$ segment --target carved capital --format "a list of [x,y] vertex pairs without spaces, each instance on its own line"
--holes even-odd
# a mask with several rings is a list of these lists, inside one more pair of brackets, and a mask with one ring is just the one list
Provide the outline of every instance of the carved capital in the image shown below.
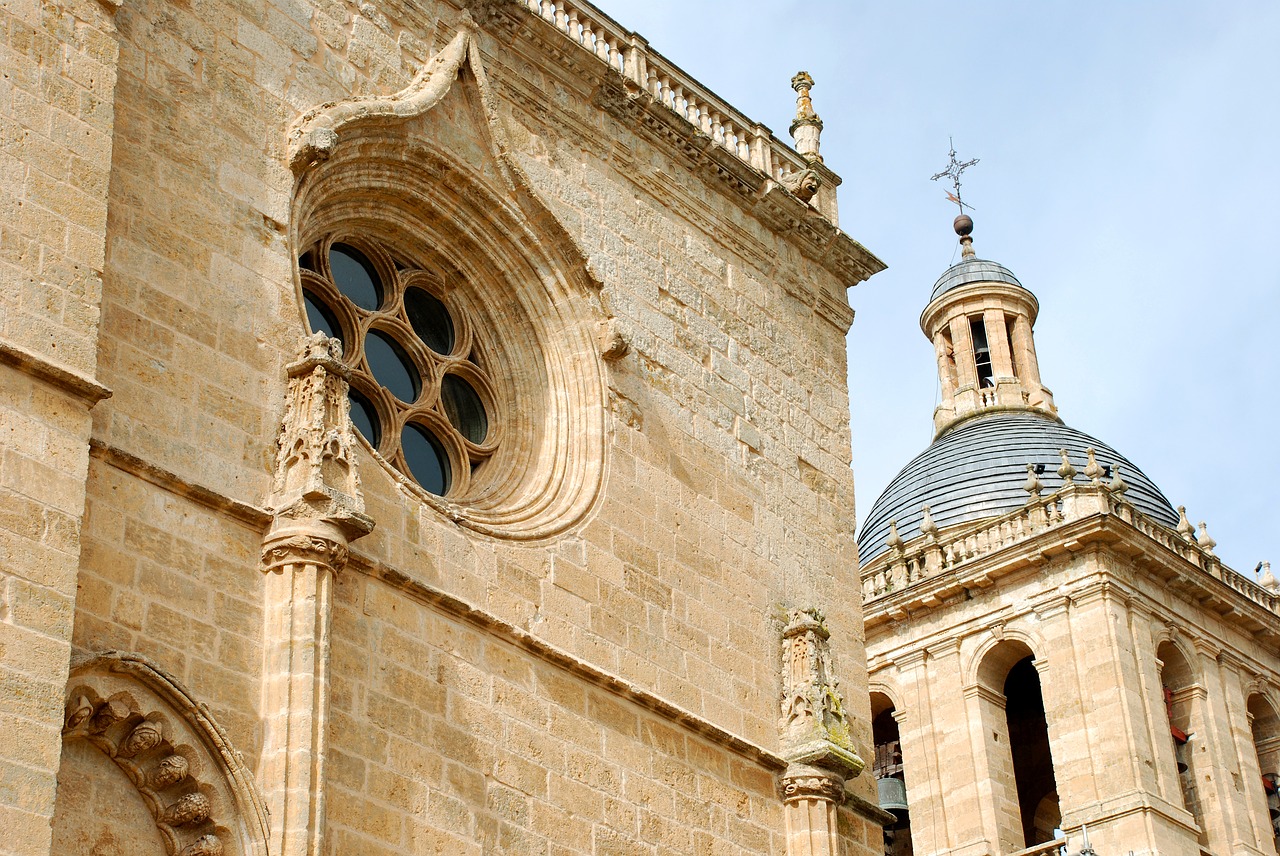
[[348,559],[348,540],[338,531],[326,531],[317,523],[301,528],[287,528],[273,529],[264,540],[261,556],[261,569],[265,572],[281,572],[288,566],[312,565],[338,573],[345,566]]
[[843,775],[834,771],[804,764],[790,764],[783,774],[781,781],[784,802],[789,803],[804,800],[818,800],[839,805],[845,800],[845,779]]

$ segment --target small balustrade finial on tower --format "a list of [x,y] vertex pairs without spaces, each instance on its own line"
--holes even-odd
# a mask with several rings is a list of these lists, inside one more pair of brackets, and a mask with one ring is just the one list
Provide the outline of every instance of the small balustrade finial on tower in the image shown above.
[[1105,472],[1104,468],[1096,461],[1096,451],[1092,446],[1086,449],[1087,462],[1083,474],[1095,484],[1101,484],[1101,480]]
[[1117,497],[1122,496],[1124,492],[1128,490],[1128,485],[1121,476],[1119,463],[1112,466],[1112,478],[1108,486],[1113,495]]
[[965,212],[966,206],[972,210],[972,206],[962,201],[961,194],[961,176],[964,170],[978,163],[979,159],[975,158],[965,162],[958,161],[952,140],[947,169],[932,176],[931,181],[947,178],[953,182],[954,190],[946,193],[947,198],[958,206],[960,213],[955,219],[953,225],[955,232],[959,235],[962,248],[962,257],[966,259],[975,257],[971,235],[973,228],[973,221]]
[[938,527],[932,517],[930,509],[927,504],[922,507],[922,521],[920,525],[920,530],[922,534],[931,539],[935,539],[939,531]]
[[1072,483],[1077,473],[1077,471],[1070,461],[1066,448],[1059,450],[1062,463],[1057,472],[1064,482],[1069,484]]
[[797,114],[790,126],[790,133],[795,142],[796,151],[809,163],[822,162],[822,158],[819,152],[821,132],[824,124],[814,109],[810,95],[811,88],[815,85],[812,77],[807,71],[800,71],[791,80],[792,87],[797,93]]
[[1033,502],[1039,497],[1044,486],[1036,471],[1035,466],[1031,463],[1027,463],[1027,479],[1022,488],[1029,494],[1028,498],[1028,502]]
[[887,546],[896,552],[900,552],[904,547],[905,543],[897,529],[896,523],[896,519],[891,519],[889,526],[889,534],[886,541]]
[[1176,508],[1179,514],[1179,520],[1176,527],[1177,532],[1187,541],[1193,540],[1195,531],[1194,527],[1187,518],[1185,506],[1180,505]]
[[1199,524],[1199,532],[1197,538],[1197,542],[1207,555],[1214,556],[1213,550],[1217,545],[1216,540],[1212,538],[1207,531],[1207,524],[1202,520]]
[[1266,561],[1260,562],[1255,570],[1258,574],[1258,583],[1264,588],[1273,593],[1280,589],[1280,583],[1271,571],[1270,562]]

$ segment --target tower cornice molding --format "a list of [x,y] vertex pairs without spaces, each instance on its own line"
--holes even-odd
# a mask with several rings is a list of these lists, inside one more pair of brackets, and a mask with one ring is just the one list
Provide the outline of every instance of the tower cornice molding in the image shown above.
[[[1272,651],[1280,652],[1280,596],[1273,595],[1216,560],[1110,494],[1104,486],[1097,497],[1107,505],[1073,520],[1069,519],[978,555],[944,564],[938,572],[909,579],[897,590],[876,592],[876,581],[885,578],[892,563],[908,561],[922,552],[924,539],[920,537],[905,545],[901,556],[882,554],[861,570],[864,587],[864,617],[869,636],[874,637],[893,615],[915,615],[942,609],[968,591],[998,590],[1004,577],[1092,551],[1132,568],[1178,598],[1222,614],[1232,614],[1234,625]],[[1068,592],[1074,605],[1094,596],[1116,597],[1132,610],[1138,604],[1145,614],[1163,617],[1170,612],[1105,566],[1088,572],[1100,576],[1096,584]],[[931,549],[943,548],[962,536],[942,534]]]

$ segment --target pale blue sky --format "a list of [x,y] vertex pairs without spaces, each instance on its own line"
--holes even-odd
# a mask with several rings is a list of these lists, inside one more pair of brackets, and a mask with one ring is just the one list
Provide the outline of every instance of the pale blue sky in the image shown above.
[[916,321],[934,280],[958,256],[950,223],[955,211],[929,176],[945,167],[949,134],[961,157],[982,160],[965,174],[964,198],[973,204],[977,255],[1006,264],[1041,301],[1036,337],[1042,375],[1067,423],[1112,444],[1146,472],[1194,521],[1207,520],[1224,562],[1249,575],[1260,558],[1280,560],[1279,503],[1269,495],[1280,480],[1277,331],[1280,308],[1280,216],[1280,2],[1227,2],[888,2],[694,3],[671,0],[600,0],[603,9],[731,103],[784,138],[795,105],[789,77],[802,67],[815,77],[814,103],[825,124],[822,147],[827,164],[842,176],[841,226],[889,264],[889,269],[849,292],[857,317],[849,338],[854,463],[859,519],[898,469],[929,443],[936,386],[933,354]]

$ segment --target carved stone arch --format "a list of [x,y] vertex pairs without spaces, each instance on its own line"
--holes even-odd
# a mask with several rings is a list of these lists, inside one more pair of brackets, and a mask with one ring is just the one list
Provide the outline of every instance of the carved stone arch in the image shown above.
[[[872,717],[876,716],[880,711],[886,707],[902,713],[902,707],[900,703],[901,693],[900,689],[895,682],[885,679],[879,679],[868,683],[868,691],[872,698]],[[882,697],[881,706],[877,707],[877,696]]]
[[[1015,625],[1000,624],[997,630],[983,632],[981,640],[966,662],[963,671],[965,687],[986,686],[992,682],[991,676],[1002,670],[1007,673],[1007,668],[1027,655],[1035,656],[1033,663],[1043,676],[1047,662],[1047,643],[1038,633]],[[990,656],[998,648],[1005,653],[1003,657],[998,653],[999,664]],[[999,683],[1003,684],[1003,675],[999,675]],[[999,692],[1000,686],[989,687]]]
[[1156,655],[1162,680],[1167,686],[1170,679],[1179,687],[1187,687],[1200,684],[1201,677],[1198,659],[1192,646],[1193,641],[1175,630],[1170,629],[1156,635],[1155,642]]
[[[109,828],[104,834],[91,813],[114,814],[103,807],[141,802],[155,830],[131,829],[142,841],[158,839],[166,856],[267,856],[268,821],[250,771],[206,708],[173,678],[141,655],[111,651],[73,663],[68,684],[63,730],[63,762],[59,772],[54,824],[55,851],[112,851],[112,841],[125,852],[138,852]],[[99,783],[130,785],[134,793],[97,794],[78,806],[78,778],[91,772],[82,765],[94,757],[104,758],[123,775],[99,777]],[[144,813],[121,811],[115,822],[138,821]],[[93,747],[86,755],[81,747]]]
[[[290,135],[290,157],[297,176],[290,233],[298,255],[325,234],[361,232],[394,247],[414,265],[445,272],[441,285],[467,309],[478,348],[500,366],[492,372],[503,439],[484,471],[461,496],[446,499],[428,494],[389,466],[390,476],[428,505],[462,525],[490,535],[527,540],[549,537],[584,519],[593,507],[605,474],[605,360],[626,351],[602,303],[600,283],[590,271],[586,256],[536,192],[513,156],[485,74],[470,17],[464,11],[458,33],[402,92],[323,105],[303,115]],[[296,268],[299,314],[303,318],[302,284]]]

